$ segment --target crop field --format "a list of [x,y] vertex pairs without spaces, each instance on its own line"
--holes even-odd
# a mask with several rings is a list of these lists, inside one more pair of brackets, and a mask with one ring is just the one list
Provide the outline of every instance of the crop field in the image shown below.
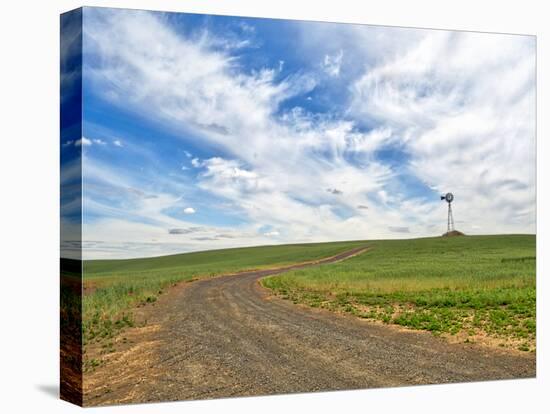
[[155,302],[159,296],[169,287],[179,282],[241,271],[274,267],[315,260],[331,256],[365,244],[365,242],[336,242],[334,243],[304,244],[227,249],[150,258],[123,260],[97,260],[84,262],[84,290],[82,319],[84,343],[110,338],[120,329],[134,324],[132,309],[143,304]]
[[367,252],[342,262],[292,271],[264,279],[261,283],[283,298],[314,307],[350,313],[362,318],[451,336],[467,343],[489,338],[498,346],[535,351],[535,274],[536,262],[535,236],[514,235],[510,236],[475,236],[405,240],[381,240],[271,246],[217,250],[152,258],[121,260],[97,260],[84,262],[84,296],[82,302],[83,338],[84,344],[110,338],[122,328],[134,325],[133,310],[140,305],[154,302],[168,288],[176,283],[241,271],[282,266],[324,258],[361,246],[370,246]]
[[536,317],[536,241],[534,235],[508,235],[504,236],[475,236],[405,240],[384,240],[363,242],[371,247],[369,251],[340,263],[297,270],[264,279],[261,283],[286,299],[316,307],[351,313],[359,317],[445,335],[465,342],[490,341],[492,345],[528,351],[535,351]]

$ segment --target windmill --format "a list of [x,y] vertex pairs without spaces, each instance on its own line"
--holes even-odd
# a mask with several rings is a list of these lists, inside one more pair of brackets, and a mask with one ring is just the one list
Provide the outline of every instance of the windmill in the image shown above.
[[448,213],[447,230],[447,234],[448,234],[453,231],[455,231],[454,225],[454,221],[453,216],[451,204],[454,199],[454,198],[453,194],[449,192],[441,197],[441,200],[445,200],[448,204]]

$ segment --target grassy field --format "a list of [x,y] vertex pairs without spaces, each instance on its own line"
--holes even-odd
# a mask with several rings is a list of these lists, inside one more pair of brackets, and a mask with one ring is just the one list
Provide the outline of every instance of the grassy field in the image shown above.
[[265,279],[261,282],[285,298],[312,306],[347,312],[365,318],[451,336],[467,342],[490,340],[499,346],[516,348],[523,351],[535,351],[536,310],[535,282],[536,256],[535,235],[509,235],[504,236],[472,236],[448,238],[430,238],[410,240],[384,240],[367,242],[371,250],[341,263],[298,270]]
[[535,349],[535,236],[476,236],[406,240],[384,240],[272,246],[220,250],[132,260],[100,260],[84,262],[83,335],[84,343],[110,338],[120,329],[134,324],[132,311],[137,306],[153,302],[170,286],[176,283],[233,272],[279,266],[331,256],[355,247],[369,245],[371,249],[361,255],[340,263],[303,269],[264,279],[261,283],[280,295],[297,303],[351,313],[364,318],[449,335],[469,341],[475,341],[482,336],[497,340],[501,346],[511,346],[526,351]]
[[110,338],[120,329],[134,324],[132,309],[142,304],[155,302],[160,294],[168,287],[178,282],[213,276],[226,273],[280,266],[328,257],[365,244],[365,242],[335,242],[337,243],[305,244],[228,249],[151,258],[124,260],[97,260],[84,262],[84,284],[85,292],[82,305],[83,339],[84,343]]

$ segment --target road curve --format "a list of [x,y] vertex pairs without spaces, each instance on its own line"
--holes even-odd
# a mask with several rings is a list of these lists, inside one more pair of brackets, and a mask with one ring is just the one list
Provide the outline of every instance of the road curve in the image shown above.
[[196,281],[178,289],[149,311],[148,322],[159,328],[149,337],[150,351],[138,350],[139,344],[123,352],[102,370],[92,375],[98,386],[89,388],[85,401],[86,405],[99,405],[119,403],[195,399],[350,389],[535,377],[535,356],[492,350],[469,344],[450,344],[425,332],[406,331],[327,311],[299,306],[273,296],[257,282],[263,277],[302,267],[328,264],[360,253],[366,248],[360,248],[318,262],[277,269],[255,271]]

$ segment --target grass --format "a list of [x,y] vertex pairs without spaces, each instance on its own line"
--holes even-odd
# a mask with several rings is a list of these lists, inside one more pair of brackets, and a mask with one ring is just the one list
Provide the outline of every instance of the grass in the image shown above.
[[535,350],[536,320],[535,316],[536,300],[535,290],[536,252],[535,235],[509,235],[504,236],[473,236],[449,238],[430,238],[410,240],[384,240],[368,242],[372,250],[343,262],[294,271],[264,279],[262,283],[282,296],[295,302],[354,314],[360,317],[432,332],[436,334],[467,335],[467,343],[478,337],[488,337],[501,341],[499,345],[512,346],[523,351]]
[[328,257],[359,246],[369,245],[371,249],[363,254],[339,263],[298,270],[264,279],[262,283],[282,296],[297,303],[351,313],[360,317],[432,332],[436,334],[467,335],[465,341],[471,342],[481,335],[501,340],[499,345],[512,346],[524,351],[535,350],[535,300],[535,236],[520,235],[502,236],[476,236],[406,240],[384,240],[272,246],[220,250],[132,260],[100,260],[84,262],[84,285],[87,289],[82,301],[83,343],[107,340],[122,329],[135,324],[133,310],[138,306],[156,301],[167,288],[177,283],[226,273],[286,265]]
[[103,260],[85,261],[83,265],[85,293],[82,302],[82,314],[83,340],[85,344],[108,339],[125,327],[134,325],[133,309],[137,306],[154,302],[169,287],[179,282],[214,276],[225,273],[279,266],[318,259],[334,255],[364,244],[364,242],[334,242],[336,243],[301,244],[217,250],[151,258],[124,260]]

